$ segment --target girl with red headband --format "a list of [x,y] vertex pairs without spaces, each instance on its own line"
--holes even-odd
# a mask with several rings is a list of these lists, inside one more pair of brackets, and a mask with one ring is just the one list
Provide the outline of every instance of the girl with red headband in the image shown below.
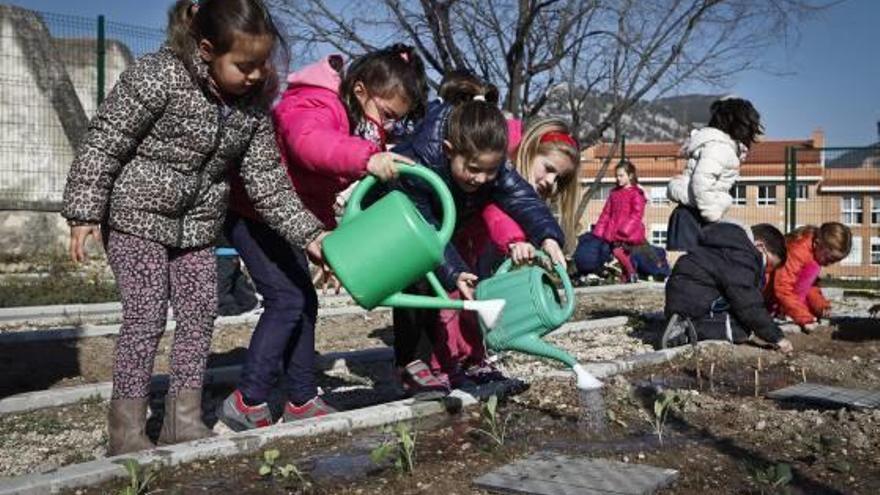
[[[577,239],[575,211],[580,188],[577,175],[580,162],[578,144],[565,122],[557,119],[543,119],[531,125],[523,135],[520,121],[510,119],[508,123],[508,156],[513,158],[516,171],[533,187],[541,198],[552,203],[568,242]],[[447,377],[452,386],[473,382],[482,383],[503,378],[500,372],[487,360],[481,332],[473,315],[465,312],[441,311],[431,366],[437,377]],[[456,237],[461,252],[467,262],[473,266],[481,277],[489,275],[492,263],[499,255],[510,256],[517,264],[531,259],[535,252],[521,227],[492,202],[483,211],[481,217],[462,229]]]

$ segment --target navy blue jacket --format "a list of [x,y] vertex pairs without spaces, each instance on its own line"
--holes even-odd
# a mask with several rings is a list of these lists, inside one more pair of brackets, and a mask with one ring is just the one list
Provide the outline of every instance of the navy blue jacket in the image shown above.
[[777,343],[783,335],[766,308],[761,288],[764,275],[763,258],[742,227],[731,223],[720,222],[708,224],[701,229],[696,246],[678,260],[666,285],[666,314],[668,318],[675,312],[698,320],[707,316],[714,301],[721,296],[730,304],[730,312],[749,333],[753,332],[766,342]]
[[[564,234],[544,200],[540,198],[532,186],[517,173],[509,163],[505,163],[500,167],[496,178],[480,187],[476,192],[468,193],[458,187],[452,177],[449,160],[443,146],[447,123],[452,107],[436,99],[430,104],[425,117],[406,140],[394,147],[393,151],[427,167],[439,175],[451,191],[457,211],[456,225],[481,212],[487,204],[494,203],[518,223],[532,243],[538,245],[548,238],[556,239],[560,245],[564,245]],[[427,221],[439,228],[442,211],[436,195],[427,183],[417,178],[402,176],[390,186],[403,191],[412,201]],[[435,271],[443,284],[448,290],[454,289],[456,279],[461,272],[472,272],[450,241],[445,250],[445,262]]]

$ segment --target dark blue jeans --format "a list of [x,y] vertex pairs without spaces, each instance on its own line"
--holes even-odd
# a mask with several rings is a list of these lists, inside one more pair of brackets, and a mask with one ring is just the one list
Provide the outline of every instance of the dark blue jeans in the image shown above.
[[317,395],[314,367],[315,341],[315,325],[318,307],[317,293],[311,280],[304,252],[291,246],[269,227],[261,222],[250,220],[229,212],[225,227],[225,234],[244,262],[258,291],[263,297],[264,310],[252,335],[238,388],[249,401],[266,402],[273,386],[282,373],[286,374],[287,393],[290,401],[300,406]]

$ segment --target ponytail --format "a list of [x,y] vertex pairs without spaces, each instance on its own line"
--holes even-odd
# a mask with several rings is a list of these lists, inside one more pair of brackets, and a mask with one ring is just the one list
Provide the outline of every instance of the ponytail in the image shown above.
[[441,83],[439,94],[443,101],[453,107],[447,123],[446,138],[451,145],[453,152],[472,158],[484,153],[496,153],[505,154],[508,140],[506,120],[498,105],[499,93],[497,87],[478,78],[470,72],[462,71],[455,71],[446,75]]

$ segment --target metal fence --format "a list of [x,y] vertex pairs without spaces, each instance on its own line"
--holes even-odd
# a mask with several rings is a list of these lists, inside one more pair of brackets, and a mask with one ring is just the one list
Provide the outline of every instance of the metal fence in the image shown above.
[[7,5],[0,5],[0,210],[21,209],[40,211],[55,211],[59,209],[67,172],[76,146],[103,97],[124,69],[137,57],[144,53],[158,49],[165,37],[163,31],[105,21],[103,16],[94,19],[38,12]]

